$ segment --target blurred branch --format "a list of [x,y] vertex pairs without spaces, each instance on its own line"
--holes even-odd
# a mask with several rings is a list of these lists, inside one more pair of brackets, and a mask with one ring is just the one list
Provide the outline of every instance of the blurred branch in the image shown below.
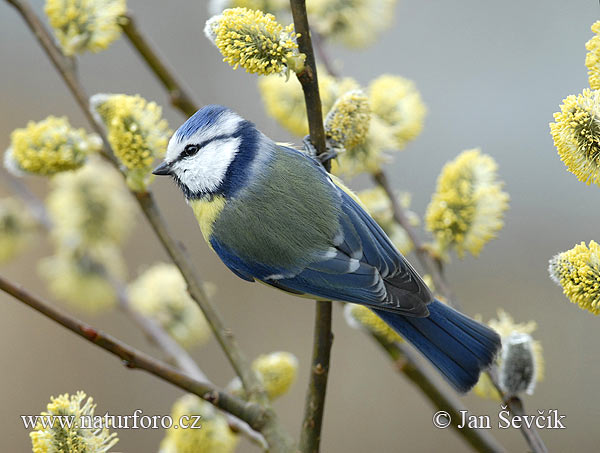
[[457,301],[450,287],[443,276],[440,268],[433,257],[427,249],[408,219],[393,190],[386,175],[383,170],[379,170],[378,172],[372,175],[374,182],[384,190],[391,203],[394,220],[403,227],[410,239],[414,245],[416,255],[425,271],[431,275],[436,291],[444,297],[449,304],[456,308],[460,309],[460,305]]
[[[255,400],[263,406],[263,422],[261,429],[272,451],[290,451],[291,441],[280,425],[270,405],[262,384],[239,347],[230,329],[225,328],[220,315],[205,294],[200,280],[195,273],[192,265],[179,244],[170,236],[167,226],[150,193],[133,193],[139,205],[167,252],[184,276],[190,295],[202,310],[217,339],[242,383],[246,392],[251,400]],[[119,169],[119,165],[113,153],[105,151],[111,149],[102,126],[95,120],[88,107],[88,96],[73,70],[73,66],[57,47],[48,31],[31,8],[26,0],[6,0],[9,4],[13,5],[25,21],[67,85],[91,126],[102,137],[106,150],[101,154]]]
[[142,59],[145,61],[149,68],[160,80],[169,95],[171,104],[183,112],[189,117],[195,113],[197,109],[196,105],[172,73],[167,64],[163,62],[163,58],[159,56],[157,52],[152,46],[150,42],[140,31],[137,26],[134,18],[130,13],[125,16],[126,21],[122,26],[123,31],[131,44],[137,51]]
[[[134,322],[153,344],[157,346],[166,356],[167,360],[173,364],[184,373],[196,380],[207,385],[215,386],[208,378],[188,352],[158,324],[155,320],[136,311],[131,306],[124,287],[120,283],[115,282],[120,308]],[[252,429],[247,422],[227,412],[223,412],[232,431],[240,433],[259,446],[265,451],[268,447],[266,441],[260,433]]]
[[[531,430],[524,427],[525,429],[521,428],[522,433],[534,453],[547,453],[548,450],[541,438],[538,431],[532,426]],[[526,415],[522,401],[517,395],[504,399],[504,404],[507,405],[513,417]],[[524,426],[524,423],[520,424]]]
[[29,293],[0,276],[0,290],[8,294],[88,341],[120,358],[125,366],[132,369],[138,369],[146,371],[182,389],[195,394],[219,408],[231,413],[244,420],[257,431],[263,429],[268,415],[264,408],[255,403],[247,402],[219,390],[205,382],[201,382],[142,352],[115,338],[91,326]]
[[16,177],[6,170],[2,169],[2,180],[7,188],[20,198],[26,203],[29,209],[41,227],[47,229],[51,227],[51,222],[48,216],[44,205],[30,190],[20,179]]
[[[494,365],[489,369],[487,373],[496,389],[500,395],[504,403],[508,408],[511,414],[511,417],[526,415],[521,398],[515,395],[506,395],[499,385],[497,365]],[[532,451],[536,453],[547,453],[548,451],[537,430],[534,424],[528,428],[525,423],[521,423],[521,431]]]
[[[330,301],[316,301],[315,324],[314,333],[311,375],[306,395],[305,410],[300,439],[300,451],[306,453],[319,452],[330,359],[330,355],[333,338],[331,327],[332,319],[332,305]],[[325,132],[324,133],[322,108],[318,84],[317,71],[306,10],[305,0],[291,0],[290,3],[296,32],[300,34],[298,41],[299,51],[306,55],[304,71],[296,75],[303,88],[309,127],[310,139],[317,152],[317,156],[326,153]],[[331,163],[327,161],[323,163],[328,172],[331,168]]]
[[421,362],[414,352],[403,343],[392,343],[371,333],[376,342],[385,350],[394,363],[398,371],[402,373],[422,391],[436,409],[446,411],[450,414],[452,427],[469,443],[474,450],[481,452],[501,452],[506,451],[488,431],[468,427],[458,428],[461,418],[461,411],[467,411],[467,409],[453,393],[439,385],[435,375]]

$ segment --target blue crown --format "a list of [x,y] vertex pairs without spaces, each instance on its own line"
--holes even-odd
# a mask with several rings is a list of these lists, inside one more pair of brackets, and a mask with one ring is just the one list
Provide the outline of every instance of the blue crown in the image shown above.
[[193,135],[194,133],[203,128],[208,127],[218,121],[221,116],[227,112],[233,112],[229,109],[220,105],[212,104],[214,105],[208,105],[200,109],[183,124],[175,133],[178,142],[181,142]]

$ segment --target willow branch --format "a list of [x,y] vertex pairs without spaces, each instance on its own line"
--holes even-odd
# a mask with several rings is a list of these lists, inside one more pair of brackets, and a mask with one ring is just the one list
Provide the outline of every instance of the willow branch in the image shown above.
[[171,104],[180,110],[188,116],[192,115],[196,112],[197,108],[192,99],[183,88],[162,58],[153,47],[150,42],[140,31],[137,26],[134,18],[131,14],[127,14],[122,28],[131,45],[136,49],[141,58],[145,61],[149,68],[157,77],[161,82],[169,95]]
[[[332,305],[330,301],[317,301],[316,305],[311,375],[306,395],[305,410],[300,439],[300,450],[306,453],[319,451],[329,368],[331,347],[333,339],[331,328],[332,314]],[[317,156],[326,153],[325,134],[323,124],[323,116],[318,84],[317,72],[306,9],[305,0],[291,0],[290,4],[296,32],[300,34],[298,41],[299,51],[306,55],[305,66],[302,72],[296,74],[303,88],[309,127],[310,139],[317,152]],[[324,165],[327,171],[331,170],[331,165],[328,160]]]
[[182,389],[195,394],[219,408],[237,416],[245,421],[256,430],[264,429],[265,417],[265,410],[257,404],[245,401],[219,390],[205,382],[201,382],[186,375],[168,365],[91,326],[35,296],[0,276],[0,290],[8,294],[76,334],[119,358],[127,368],[143,370]]
[[501,452],[506,451],[491,434],[484,430],[476,429],[466,426],[458,428],[461,417],[461,411],[467,411],[467,409],[456,396],[440,385],[432,371],[422,364],[414,352],[402,343],[391,343],[376,335],[370,334],[386,352],[394,363],[398,371],[402,373],[422,391],[436,409],[448,412],[451,418],[451,425],[474,450],[481,452]]
[[[548,450],[536,429],[521,429],[522,433],[533,452],[538,453],[547,453]],[[517,395],[504,399],[504,403],[510,411],[512,417],[526,415],[522,401]]]
[[[121,284],[115,285],[118,296],[120,308],[140,329],[148,338],[150,342],[157,346],[165,355],[167,360],[173,364],[184,373],[194,379],[207,385],[214,386],[189,353],[155,321],[151,318],[142,314],[131,308],[130,302]],[[232,414],[223,412],[232,431],[242,434],[251,441],[259,446],[265,451],[268,447],[266,441],[260,433],[252,429],[248,423]]]
[[40,226],[47,230],[50,227],[51,223],[43,204],[29,189],[26,184],[6,170],[2,169],[0,172],[2,173],[2,180],[7,189],[11,190],[14,194],[21,198],[25,204],[26,204]]

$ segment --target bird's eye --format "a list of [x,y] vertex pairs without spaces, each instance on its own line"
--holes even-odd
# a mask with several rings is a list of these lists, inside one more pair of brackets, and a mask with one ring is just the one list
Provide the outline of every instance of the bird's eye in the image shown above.
[[190,144],[186,146],[185,147],[182,153],[183,157],[189,157],[194,155],[199,151],[200,147],[194,144]]

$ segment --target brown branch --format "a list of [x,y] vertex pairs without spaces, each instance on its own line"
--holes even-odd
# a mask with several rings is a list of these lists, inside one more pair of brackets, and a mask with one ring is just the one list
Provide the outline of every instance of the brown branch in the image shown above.
[[247,422],[253,429],[260,430],[264,429],[268,415],[264,409],[257,404],[245,401],[219,390],[205,382],[201,382],[142,352],[115,338],[83,322],[26,291],[19,286],[13,284],[4,278],[0,276],[0,290],[8,294],[88,341],[107,351],[121,359],[125,366],[131,369],[138,369],[146,371],[182,389],[197,395],[219,408],[237,416]]
[[402,373],[421,390],[437,410],[442,410],[450,413],[451,425],[471,446],[475,450],[481,452],[501,452],[506,451],[491,434],[483,430],[466,427],[458,428],[461,418],[461,411],[467,411],[467,409],[456,396],[439,385],[437,378],[431,370],[421,363],[416,354],[403,343],[391,343],[380,337],[371,333],[371,335],[386,352],[395,364],[398,371]]
[[141,58],[145,61],[149,68],[157,77],[161,82],[169,95],[171,104],[183,112],[189,117],[195,113],[197,109],[196,105],[178,81],[162,58],[152,46],[150,42],[139,30],[134,19],[131,14],[127,14],[122,28],[131,45],[136,49]]
[[[534,453],[547,453],[548,450],[536,429],[523,429],[520,430]],[[512,417],[526,415],[522,401],[518,396],[514,396],[504,399],[504,403],[507,405]]]
[[[212,386],[215,386],[208,378],[188,352],[153,319],[140,313],[132,308],[128,299],[124,288],[117,283],[114,285],[117,292],[119,301],[119,307],[140,329],[148,338],[150,342],[157,346],[166,356],[167,360],[183,372],[192,378],[202,383]],[[240,433],[259,446],[264,450],[269,449],[266,441],[260,433],[252,429],[248,423],[232,414],[222,411],[223,415],[225,416],[232,431]]]
[[[314,339],[311,374],[306,396],[305,410],[300,439],[300,450],[305,453],[319,451],[330,359],[330,354],[333,338],[331,329],[332,315],[332,305],[330,301],[317,301],[315,316]],[[298,41],[299,51],[306,55],[304,70],[296,75],[303,88],[309,127],[310,139],[317,152],[317,156],[326,153],[325,134],[323,124],[323,116],[318,84],[317,71],[306,10],[305,0],[290,0],[290,4],[294,21],[295,31],[300,34]],[[324,165],[327,170],[331,170],[331,164],[328,160]]]

